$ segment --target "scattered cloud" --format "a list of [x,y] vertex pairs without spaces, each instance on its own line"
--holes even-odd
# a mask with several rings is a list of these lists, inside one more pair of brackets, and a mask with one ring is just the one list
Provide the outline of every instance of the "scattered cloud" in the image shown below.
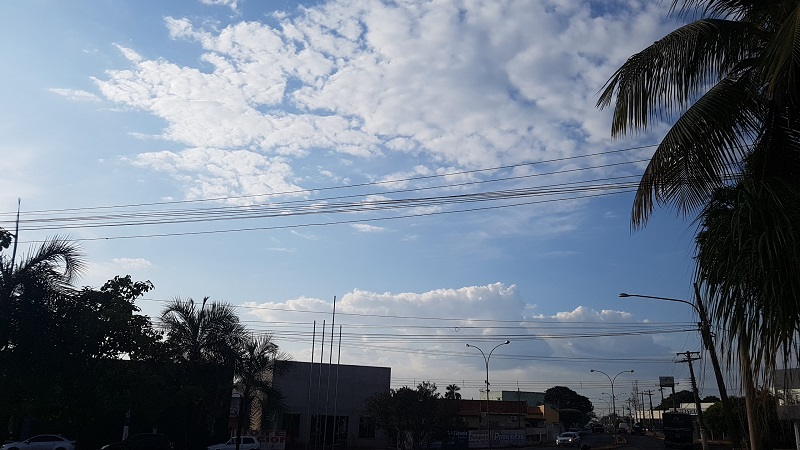
[[[294,15],[276,14],[277,26],[243,20],[221,28],[187,18],[167,17],[164,24],[173,38],[196,43],[204,53],[196,68],[167,60],[145,58],[133,49],[119,46],[132,67],[107,71],[106,77],[94,79],[104,97],[121,105],[149,112],[168,123],[160,137],[198,150],[205,148],[285,156],[285,164],[321,151],[364,160],[409,155],[426,162],[391,174],[376,174],[380,180],[559,158],[609,146],[607,114],[595,110],[596,93],[607,77],[640,45],[617,37],[634,34],[644,43],[655,41],[666,25],[658,21],[663,11],[648,1],[615,1],[603,8],[592,8],[586,2],[574,0],[553,4],[508,0],[501,6],[494,0],[481,0],[465,5],[455,0],[389,3],[358,0],[333,0],[298,10]],[[239,172],[238,184],[198,169],[174,167],[177,175],[204,177],[203,186],[186,190],[189,197],[220,192],[248,195],[247,186],[259,186],[268,191],[293,182],[273,178],[267,186],[263,180],[245,181],[256,174]],[[235,0],[204,0],[204,3],[238,8]],[[327,168],[323,175],[336,180],[336,171]],[[289,177],[288,170],[275,175]]]
[[[553,386],[560,380],[589,380],[587,364],[609,358],[624,358],[631,360],[661,356],[669,363],[670,349],[654,341],[650,335],[618,337],[616,330],[632,330],[648,326],[625,311],[597,310],[581,306],[547,315],[532,316],[533,311],[541,308],[523,300],[516,287],[496,283],[488,285],[435,290],[419,293],[378,293],[355,289],[336,301],[336,324],[343,327],[341,363],[391,365],[393,384],[411,384],[414,373],[422,373],[439,384],[453,381],[453,374],[458,373],[459,380],[475,380],[469,395],[477,395],[483,364],[478,353],[464,348],[466,342],[487,350],[506,339],[512,341],[508,346],[497,350],[492,360],[492,369],[498,380],[517,380],[522,383],[553,383],[540,389]],[[323,320],[331,321],[332,303],[303,296],[295,300],[243,305],[255,316],[267,323],[277,323],[301,320],[309,323],[307,333],[311,333],[311,322],[316,320],[318,339]],[[310,348],[297,347],[288,342],[284,348],[300,360],[311,360]],[[588,359],[584,364],[576,364],[572,358]],[[655,371],[650,378],[658,379]]]
[[234,11],[236,11],[238,6],[238,0],[200,0],[201,4],[212,5],[226,6],[230,8]]
[[351,227],[362,233],[371,233],[382,232],[386,231],[386,227],[381,227],[364,224],[352,224]]
[[121,268],[127,270],[131,269],[142,270],[148,269],[152,267],[152,263],[144,258],[115,258],[111,261]]
[[95,94],[87,91],[81,90],[70,89],[60,88],[50,88],[49,91],[74,101],[85,102],[99,102],[102,100]]

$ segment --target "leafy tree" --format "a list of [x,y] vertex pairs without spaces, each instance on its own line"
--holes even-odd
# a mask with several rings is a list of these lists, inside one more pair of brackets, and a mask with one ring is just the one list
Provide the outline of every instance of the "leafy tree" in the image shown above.
[[592,402],[586,397],[581,395],[567,387],[560,386],[556,386],[546,390],[544,399],[545,403],[550,405],[554,408],[559,410],[566,409],[574,409],[580,411],[586,415],[594,409]]
[[654,409],[661,410],[669,410],[673,408],[673,407],[678,408],[680,407],[681,403],[694,403],[694,393],[690,390],[681,390],[674,393],[670,393],[661,403],[657,405]]
[[6,230],[2,228],[0,228],[0,250],[7,249],[11,244],[13,240],[13,235],[9,232]]
[[560,422],[568,428],[577,428],[582,426],[587,423],[589,418],[584,412],[574,409],[565,408],[559,410],[559,416]]
[[372,417],[376,425],[390,433],[396,433],[398,448],[402,450],[424,450],[429,449],[434,441],[441,439],[445,436],[448,429],[454,424],[458,410],[457,402],[444,401],[436,391],[436,384],[425,381],[419,384],[416,389],[404,387],[386,392],[373,394],[365,403],[365,412]]
[[457,385],[455,384],[451,384],[446,387],[445,399],[456,400],[460,400],[462,397],[460,393],[458,392],[461,388]]
[[134,282],[128,276],[112,279],[99,289],[85,288],[56,296],[51,293],[43,297],[21,296],[17,305],[20,329],[16,334],[13,348],[0,353],[0,420],[9,424],[9,417],[14,416],[18,425],[21,417],[33,417],[38,424],[55,429],[71,430],[70,435],[79,439],[87,445],[101,445],[97,431],[110,413],[116,413],[114,404],[128,398],[117,389],[108,389],[115,385],[127,387],[135,380],[120,382],[125,372],[116,370],[123,357],[138,359],[157,359],[150,355],[158,352],[159,336],[146,316],[138,315],[134,300],[153,287],[150,282]]

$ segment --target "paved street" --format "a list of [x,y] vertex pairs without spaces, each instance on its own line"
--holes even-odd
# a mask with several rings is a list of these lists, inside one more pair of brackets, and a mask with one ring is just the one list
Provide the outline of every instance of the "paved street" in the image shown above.
[[[663,440],[650,436],[646,436],[624,435],[624,439],[628,442],[626,444],[622,444],[619,448],[629,449],[633,450],[642,449],[664,448]],[[587,444],[591,446],[593,450],[604,448],[611,448],[613,443],[613,435],[609,433],[599,434],[600,433],[582,432],[581,434],[582,444]],[[552,449],[557,448],[554,443],[550,445],[541,447],[537,446],[537,449],[543,448]]]

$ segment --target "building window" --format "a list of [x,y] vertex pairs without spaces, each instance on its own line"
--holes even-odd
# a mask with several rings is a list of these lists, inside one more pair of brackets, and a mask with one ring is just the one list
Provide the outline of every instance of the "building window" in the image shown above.
[[375,439],[376,435],[376,429],[374,421],[372,417],[368,416],[359,416],[359,439]]

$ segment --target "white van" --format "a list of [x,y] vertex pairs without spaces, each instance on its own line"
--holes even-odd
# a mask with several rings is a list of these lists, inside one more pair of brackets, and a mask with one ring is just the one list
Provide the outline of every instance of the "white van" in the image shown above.
[[623,422],[618,425],[618,433],[621,434],[626,434],[630,432],[629,427],[627,423]]

